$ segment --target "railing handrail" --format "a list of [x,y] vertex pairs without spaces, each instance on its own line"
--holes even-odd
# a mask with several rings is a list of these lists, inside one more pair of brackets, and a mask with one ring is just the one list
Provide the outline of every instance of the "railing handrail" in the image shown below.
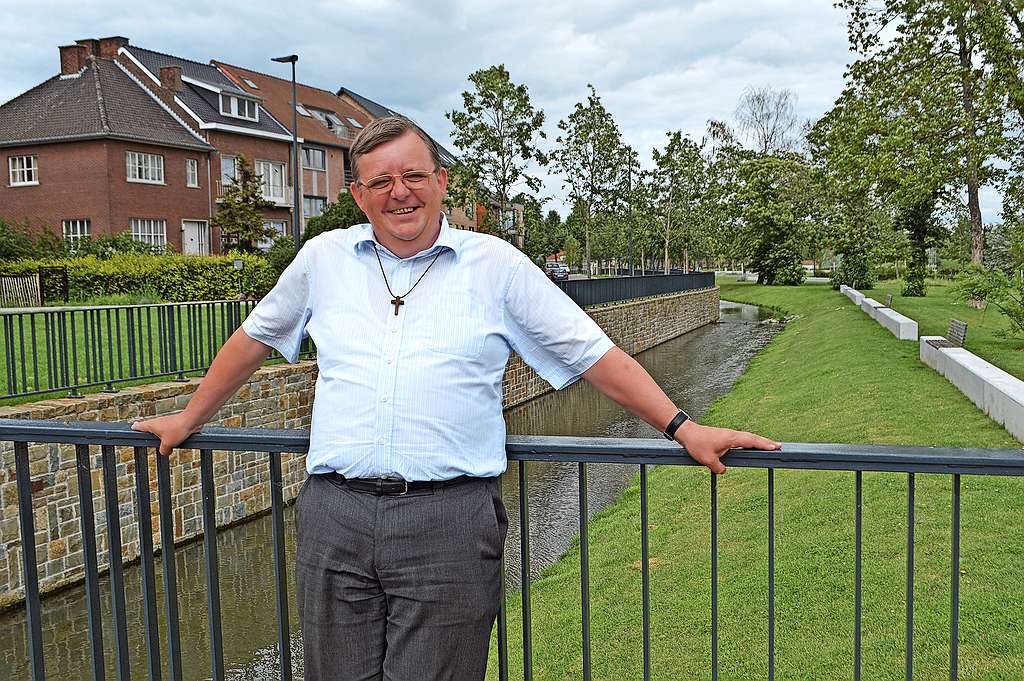
[[[731,467],[765,468],[1024,476],[1024,449],[998,449],[815,443],[783,443],[783,450],[771,451],[735,449],[725,456],[724,463]],[[697,465],[677,444],[660,439],[512,435],[507,438],[506,450],[509,461],[538,461],[670,465]],[[0,419],[0,440],[18,442],[40,442],[141,447],[157,447],[158,439],[149,433],[132,430],[129,422],[69,422],[46,420]],[[304,453],[309,448],[309,431],[302,430],[211,427],[183,442],[179,448],[207,450]]]

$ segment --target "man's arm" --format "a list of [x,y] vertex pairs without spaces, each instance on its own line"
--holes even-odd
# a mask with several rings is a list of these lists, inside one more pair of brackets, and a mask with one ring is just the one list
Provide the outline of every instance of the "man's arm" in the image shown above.
[[217,412],[220,408],[262,364],[271,350],[269,346],[252,338],[239,327],[220,349],[200,385],[182,412],[171,415],[133,423],[132,430],[149,432],[160,438],[161,443],[159,449],[161,454],[169,455],[174,447],[202,428]]
[[[617,347],[613,347],[581,376],[588,381],[599,391],[624,407],[659,431],[663,431],[679,410],[652,378],[634,359]],[[689,419],[675,433],[675,440],[683,446],[694,460],[706,466],[714,473],[725,473],[725,467],[720,461],[720,457],[731,448],[737,447],[773,450],[781,448],[778,443],[752,433],[700,425]]]

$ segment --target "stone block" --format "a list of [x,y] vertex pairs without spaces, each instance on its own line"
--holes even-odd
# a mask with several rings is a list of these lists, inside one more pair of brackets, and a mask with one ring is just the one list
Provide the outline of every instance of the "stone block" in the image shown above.
[[966,350],[962,348],[943,348],[939,350],[946,357],[945,370],[945,376],[953,384],[978,407],[984,409],[985,383],[985,365],[994,368],[992,365]]
[[884,306],[883,304],[871,298],[864,297],[859,303],[861,309],[873,319],[876,319],[876,309]]
[[875,317],[878,322],[900,340],[911,340],[916,341],[918,336],[918,326],[917,322],[901,314],[890,308],[879,307],[875,309]]

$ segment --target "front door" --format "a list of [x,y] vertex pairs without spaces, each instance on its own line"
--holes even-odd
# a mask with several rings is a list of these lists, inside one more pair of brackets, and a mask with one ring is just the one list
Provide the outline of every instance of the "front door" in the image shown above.
[[182,249],[184,254],[208,255],[210,251],[209,246],[209,227],[207,221],[193,220],[183,220],[182,225]]

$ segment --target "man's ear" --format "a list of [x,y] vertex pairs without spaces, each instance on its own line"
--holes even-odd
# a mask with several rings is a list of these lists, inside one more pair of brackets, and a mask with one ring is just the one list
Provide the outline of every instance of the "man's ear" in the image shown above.
[[448,184],[448,174],[447,169],[443,166],[441,166],[437,173],[438,181],[442,193],[446,193]]
[[363,203],[363,199],[362,194],[358,186],[355,182],[351,182],[349,186],[349,191],[356,203],[358,207],[366,213]]

